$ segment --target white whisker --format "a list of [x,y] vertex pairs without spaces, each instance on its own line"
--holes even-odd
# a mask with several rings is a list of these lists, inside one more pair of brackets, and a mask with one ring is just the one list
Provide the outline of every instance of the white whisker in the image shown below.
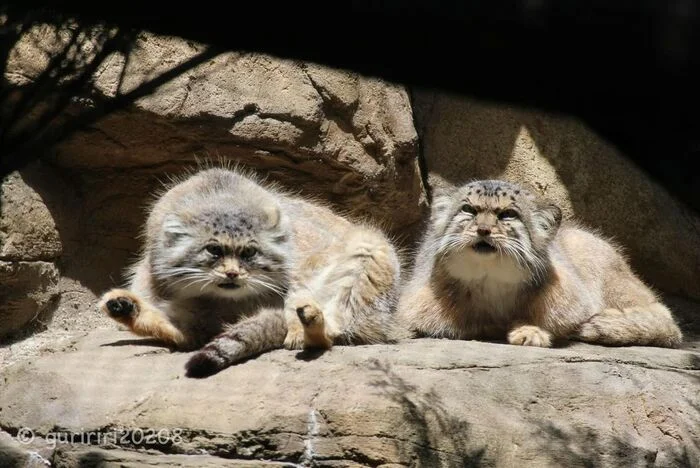
[[261,291],[265,290],[269,290],[283,298],[284,298],[286,291],[279,285],[271,282],[265,281],[259,278],[249,278],[248,283],[255,289],[262,288]]

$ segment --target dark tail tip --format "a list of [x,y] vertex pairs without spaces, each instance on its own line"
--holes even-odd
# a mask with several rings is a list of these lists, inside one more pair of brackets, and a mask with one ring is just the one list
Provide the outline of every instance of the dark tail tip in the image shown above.
[[205,351],[200,351],[191,357],[185,366],[186,370],[186,376],[192,378],[206,378],[219,372],[226,366],[222,365],[220,357],[211,355]]

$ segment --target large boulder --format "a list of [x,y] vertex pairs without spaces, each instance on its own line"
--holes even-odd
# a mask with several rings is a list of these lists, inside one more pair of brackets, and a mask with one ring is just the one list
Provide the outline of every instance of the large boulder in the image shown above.
[[52,313],[58,298],[59,271],[55,263],[62,252],[62,243],[51,211],[39,192],[30,186],[20,174],[12,174],[0,186],[0,339],[6,338],[38,325]]
[[[233,160],[258,170],[266,176],[302,193],[319,197],[352,214],[382,223],[390,230],[400,231],[419,221],[425,205],[417,159],[417,138],[408,96],[404,87],[312,64],[249,53],[228,52],[184,73],[162,86],[154,93],[139,100],[128,110],[113,114],[77,134],[58,148],[52,161],[60,167],[92,172],[103,169],[112,173],[126,170],[162,174],[164,169],[175,170],[195,157]],[[142,34],[135,43],[127,59],[119,54],[112,54],[94,74],[93,89],[79,103],[88,107],[97,100],[111,99],[166,71],[199,53],[205,46],[176,38]],[[6,74],[12,84],[21,86],[35,79],[47,64],[51,41],[60,42],[43,27],[37,27],[25,36],[12,51]],[[126,195],[144,187],[133,185],[119,187]],[[58,35],[65,42],[70,36]]]
[[177,454],[197,455],[204,466],[220,466],[211,459],[263,460],[315,466],[515,466],[645,466],[666,467],[697,466],[700,462],[700,354],[696,351],[637,347],[609,348],[580,344],[558,349],[518,347],[505,344],[441,340],[411,340],[395,345],[337,347],[315,359],[294,351],[280,350],[265,354],[202,380],[184,378],[184,365],[190,354],[170,352],[123,332],[99,331],[78,340],[65,351],[16,363],[3,371],[0,392],[0,425],[21,447],[61,466],[79,466],[78,460],[99,460],[118,466],[179,466]]

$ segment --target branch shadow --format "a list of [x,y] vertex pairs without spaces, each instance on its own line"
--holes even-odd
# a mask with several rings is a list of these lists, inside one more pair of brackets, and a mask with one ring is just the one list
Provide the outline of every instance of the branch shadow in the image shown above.
[[[126,93],[122,90],[127,70],[139,33],[132,29],[121,29],[106,22],[77,22],[72,16],[57,14],[49,9],[39,9],[29,12],[3,7],[5,20],[4,29],[13,33],[4,36],[0,48],[0,71],[4,72],[0,86],[0,178],[50,153],[57,144],[65,140],[77,131],[88,127],[111,113],[124,109],[139,99],[151,94],[164,84],[218,56],[221,52],[209,47],[179,64],[142,82]],[[4,77],[11,59],[9,51],[20,45],[17,50],[40,56],[42,52],[31,48],[40,44],[43,35],[54,34],[56,50],[43,51],[47,64],[34,76],[25,76],[21,85],[14,84]],[[96,72],[116,53],[124,58],[115,96],[107,99],[92,88]],[[89,106],[75,106],[81,99],[90,102]],[[23,74],[22,69],[14,74]]]
[[395,372],[388,362],[384,363],[374,359],[369,365],[369,369],[377,373],[377,378],[369,383],[391,401],[396,403],[402,408],[404,421],[414,432],[414,437],[410,444],[402,444],[402,459],[413,460],[412,466],[423,467],[476,467],[487,464],[484,459],[485,447],[475,447],[469,443],[470,433],[470,424],[449,413],[438,394],[433,390],[426,393],[422,392],[415,386],[410,384]]
[[612,436],[604,437],[591,428],[583,428],[579,427],[563,429],[549,422],[533,422],[537,428],[536,433],[542,448],[551,459],[554,466],[593,468],[608,466],[656,466],[666,466],[689,467],[694,466],[693,457],[690,453],[687,446],[683,446],[678,453],[660,453],[656,447],[646,447]]

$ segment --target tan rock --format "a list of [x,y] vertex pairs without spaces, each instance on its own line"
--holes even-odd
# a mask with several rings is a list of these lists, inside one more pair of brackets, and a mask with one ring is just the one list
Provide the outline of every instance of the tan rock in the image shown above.
[[60,256],[62,252],[61,239],[51,212],[41,194],[27,183],[20,174],[14,173],[6,178],[0,186],[0,260],[9,261],[29,261],[40,260],[49,261],[54,260]]
[[258,460],[237,460],[205,455],[164,455],[156,452],[150,453],[140,453],[126,450],[114,449],[106,450],[81,446],[60,448],[53,459],[53,467],[58,468],[69,468],[87,466],[98,466],[102,468],[138,468],[155,466],[160,467],[185,468],[207,468],[222,467],[245,468],[290,468],[296,466],[290,463],[278,462],[270,462]]
[[[190,354],[170,352],[121,332],[93,332],[67,350],[9,366],[0,377],[5,383],[0,389],[0,427],[13,434],[24,426],[42,440],[58,437],[56,433],[119,435],[119,444],[92,444],[93,449],[121,447],[143,452],[149,449],[168,454],[190,454],[324,466],[464,466],[480,464],[491,466],[693,466],[700,462],[698,419],[700,415],[700,354],[696,351],[636,347],[610,348],[579,344],[557,349],[524,348],[502,344],[440,340],[412,340],[396,345],[337,347],[313,361],[298,359],[297,352],[281,350],[259,356],[205,380],[185,379],[183,366]],[[152,435],[154,444],[144,443],[142,435]]]
[[12,262],[0,261],[0,339],[13,335],[26,328],[36,328],[47,325],[50,315],[55,307],[58,296],[58,289],[59,271],[53,263],[40,261],[26,262]]
[[50,206],[44,198],[45,194],[33,186],[39,175],[29,172],[21,175],[16,173],[6,178],[0,186],[0,339],[16,334],[26,328],[39,328],[45,325],[54,309],[58,298],[59,271],[54,263],[63,252],[61,240]]

